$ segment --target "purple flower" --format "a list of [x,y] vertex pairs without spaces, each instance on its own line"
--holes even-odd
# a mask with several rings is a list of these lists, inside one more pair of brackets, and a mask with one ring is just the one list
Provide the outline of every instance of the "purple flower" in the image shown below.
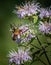
[[26,11],[25,10],[20,8],[19,10],[14,10],[13,13],[17,14],[19,18],[23,18],[26,14]]
[[12,51],[11,49],[11,53],[10,51],[8,55],[9,59],[10,64],[11,63],[15,62],[14,63],[19,65],[23,63],[24,62],[29,61],[27,60],[32,60],[32,59],[29,55],[29,54],[28,50],[25,51],[21,49],[18,49],[18,52],[14,51],[16,50]]
[[48,33],[51,31],[51,23],[46,23],[48,22],[44,23],[42,21],[39,25],[39,30],[42,32],[47,34]]
[[35,36],[34,30],[29,28],[29,25],[25,24],[27,25],[20,26],[19,29],[22,29],[22,34],[20,34],[24,36],[24,38],[21,38],[21,44],[23,42],[27,42],[31,40],[31,39],[36,37]]
[[35,35],[30,33],[31,34],[27,34],[29,35],[23,39],[22,39],[21,43],[24,42],[28,42],[33,38],[35,38]]
[[17,17],[24,18],[26,16],[30,16],[35,14],[35,16],[38,12],[40,7],[39,4],[39,3],[34,4],[36,3],[28,3],[30,2],[27,3],[23,6],[19,7],[15,7],[18,9],[14,12],[19,16]]
[[45,17],[49,17],[49,11],[47,9],[43,8],[41,8],[40,11],[40,15],[38,16],[42,19]]
[[30,8],[30,12],[33,14],[37,14],[38,12],[36,11],[39,11],[40,5],[39,7],[39,3],[34,4],[36,3],[32,3]]

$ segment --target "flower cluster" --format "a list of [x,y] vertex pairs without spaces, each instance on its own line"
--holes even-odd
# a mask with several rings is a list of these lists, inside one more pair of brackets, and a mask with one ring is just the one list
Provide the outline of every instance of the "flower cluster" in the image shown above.
[[51,15],[51,10],[48,10],[44,8],[42,8],[41,7],[39,16],[42,20],[44,18],[48,18],[50,15],[51,17],[50,13]]
[[21,49],[18,49],[18,52],[14,51],[16,50],[12,51],[11,49],[11,53],[10,51],[8,55],[9,59],[9,63],[15,63],[17,65],[23,64],[23,62],[25,62],[29,60],[33,60],[32,59],[29,55],[29,54],[28,50],[25,51]]
[[14,12],[18,15],[18,17],[22,18],[26,16],[36,15],[38,13],[40,6],[39,8],[39,3],[34,4],[36,3],[28,3],[30,2],[26,3],[24,6],[18,7],[15,8],[18,9]]
[[31,40],[31,39],[36,37],[34,36],[36,35],[30,34],[28,36],[24,38],[21,42],[27,42]]
[[23,6],[18,7],[17,5],[16,8],[15,12],[18,16],[20,18],[25,18],[23,17],[28,16],[37,15],[37,13],[39,13],[38,16],[42,19],[45,18],[49,18],[47,17],[51,16],[51,7],[49,8],[44,8],[40,7],[40,4],[38,3],[34,4],[36,3],[28,3],[30,2],[27,3]]
[[51,32],[51,23],[44,22],[46,23],[40,22],[39,26],[39,30],[42,32],[47,34],[47,33]]
[[33,38],[35,38],[35,34],[33,29],[29,28],[29,25],[25,25],[23,26],[25,27],[21,26],[22,30],[22,35],[24,38],[23,37],[21,42],[27,42],[31,40]]

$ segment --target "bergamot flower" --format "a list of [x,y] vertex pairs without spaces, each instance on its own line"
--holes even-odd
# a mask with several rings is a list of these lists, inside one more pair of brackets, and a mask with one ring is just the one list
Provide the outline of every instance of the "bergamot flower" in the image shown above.
[[43,8],[42,9],[41,7],[39,16],[41,19],[49,17],[49,11],[47,9]]
[[39,9],[40,8],[39,3],[28,3],[30,2],[27,3],[23,6],[18,7],[17,5],[16,9],[18,10],[15,10],[15,13],[19,16],[17,17],[24,18],[25,16],[29,16],[36,15],[38,13]]
[[27,61],[32,60],[32,59],[29,54],[29,51],[28,50],[24,51],[23,49],[18,49],[18,52],[14,51],[16,50],[13,51],[11,50],[8,55],[9,59],[9,63],[16,63],[14,64],[18,65],[22,64]]
[[51,23],[44,22],[46,23],[41,22],[39,25],[39,30],[44,33],[49,34],[47,33],[51,32]]

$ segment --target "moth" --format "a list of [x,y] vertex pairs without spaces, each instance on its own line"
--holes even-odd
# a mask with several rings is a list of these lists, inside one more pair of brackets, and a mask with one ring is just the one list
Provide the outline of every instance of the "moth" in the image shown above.
[[20,42],[21,40],[21,35],[22,35],[29,30],[28,25],[23,25],[19,27],[18,25],[18,27],[14,25],[11,24],[10,27],[11,27],[10,31],[12,32],[12,39],[15,41]]

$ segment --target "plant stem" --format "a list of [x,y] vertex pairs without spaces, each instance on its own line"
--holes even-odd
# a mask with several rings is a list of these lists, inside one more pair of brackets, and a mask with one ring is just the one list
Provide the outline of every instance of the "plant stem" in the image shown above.
[[47,55],[45,49],[42,45],[38,37],[39,36],[36,36],[38,41],[44,52],[44,54],[49,64],[50,65],[51,65],[51,64]]
[[33,60],[30,65],[32,65],[34,61],[39,61],[45,65],[47,65],[47,64],[43,62],[45,61],[42,61],[38,56],[34,56],[38,59]]
[[32,46],[38,49],[40,49],[40,48],[32,44],[31,43]]
[[48,64],[44,63],[44,61],[43,61],[37,56],[36,56],[40,62],[41,62],[45,65],[46,65]]

